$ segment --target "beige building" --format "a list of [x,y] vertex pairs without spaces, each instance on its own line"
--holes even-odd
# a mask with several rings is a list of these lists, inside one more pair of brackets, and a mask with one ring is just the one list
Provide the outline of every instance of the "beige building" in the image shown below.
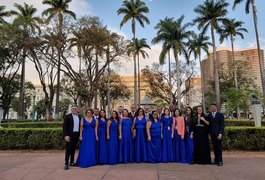
[[201,79],[200,75],[189,80],[186,80],[185,85],[186,88],[190,88],[189,89],[184,98],[185,105],[188,106],[192,107],[197,106],[202,104],[202,100],[201,85]]
[[[245,77],[252,80],[254,85],[261,88],[261,81],[260,68],[258,56],[258,50],[255,48],[250,48],[246,49],[241,49],[235,50],[235,61],[239,64],[241,69],[244,73]],[[226,71],[231,70],[232,59],[232,53],[231,48],[222,47],[218,47],[216,52],[217,56],[217,60],[219,61],[219,69],[223,71]],[[204,87],[208,87],[207,86],[210,80],[214,80],[214,70],[213,53],[210,53],[208,57],[202,61],[202,66],[203,72],[202,74],[204,78]],[[261,50],[261,58],[262,56],[264,62],[264,52],[265,51]]]
[[[112,102],[113,103],[112,105],[113,109],[117,109],[120,105],[130,110],[131,105],[134,103],[134,76],[121,76],[121,82],[128,87],[131,93],[129,100],[120,100]],[[150,89],[148,85],[145,82],[141,81],[140,82],[140,99],[142,100],[143,98],[146,94],[148,89]]]

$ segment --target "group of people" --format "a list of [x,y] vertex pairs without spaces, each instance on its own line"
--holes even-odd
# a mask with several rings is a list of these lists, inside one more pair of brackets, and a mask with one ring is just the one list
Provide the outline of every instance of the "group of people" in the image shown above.
[[[99,164],[107,164],[114,165],[119,163],[146,162],[156,163],[163,162],[171,162],[205,164],[215,164],[219,166],[223,166],[222,153],[222,137],[224,130],[224,118],[223,114],[217,111],[217,106],[213,103],[210,108],[211,112],[206,116],[202,107],[198,106],[194,114],[191,107],[187,107],[183,116],[180,109],[175,109],[172,105],[168,108],[163,109],[160,105],[154,111],[150,112],[150,107],[138,108],[132,105],[130,113],[127,109],[124,109],[120,105],[117,111],[112,111],[111,117],[107,119],[105,110],[93,109],[87,109],[83,118],[78,115],[78,107],[73,105],[71,109],[71,113],[64,118],[63,129],[64,139],[66,142],[65,165],[64,169],[68,170],[70,166],[88,167]],[[210,146],[210,140],[212,141],[214,152],[214,161],[211,163]],[[80,141],[78,158],[74,163],[75,150],[79,141]]]

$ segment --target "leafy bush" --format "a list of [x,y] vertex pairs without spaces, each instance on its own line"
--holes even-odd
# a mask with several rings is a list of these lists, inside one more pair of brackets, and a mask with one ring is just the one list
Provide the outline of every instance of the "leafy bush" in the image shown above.
[[25,122],[17,123],[19,122],[5,123],[1,124],[2,127],[7,128],[61,128],[62,126],[63,121],[62,123],[62,121],[58,121],[54,122],[54,121],[52,122]]
[[225,129],[223,143],[223,148],[227,150],[251,150],[264,151],[265,149],[265,127],[256,128],[254,127],[226,127]]
[[61,128],[22,128],[18,129],[10,128],[3,128],[5,129],[0,129],[0,148],[1,150],[12,149],[60,149],[64,148],[63,134]]
[[[254,120],[225,120],[225,126],[255,126]],[[261,122],[262,126],[265,126],[265,121],[263,121]]]

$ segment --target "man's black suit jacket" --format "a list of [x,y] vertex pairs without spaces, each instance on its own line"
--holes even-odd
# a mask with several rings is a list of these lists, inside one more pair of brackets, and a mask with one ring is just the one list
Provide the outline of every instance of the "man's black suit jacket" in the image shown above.
[[218,112],[217,111],[214,118],[211,111],[208,116],[210,124],[210,132],[212,136],[218,136],[219,134],[223,134],[224,132],[224,115],[222,113]]
[[[70,114],[66,115],[64,119],[63,126],[63,133],[64,137],[67,136],[68,136],[72,137],[73,135],[73,129],[74,123],[73,116],[70,112]],[[79,119],[79,124],[78,133],[80,130],[80,123],[81,117],[79,116],[78,115]]]

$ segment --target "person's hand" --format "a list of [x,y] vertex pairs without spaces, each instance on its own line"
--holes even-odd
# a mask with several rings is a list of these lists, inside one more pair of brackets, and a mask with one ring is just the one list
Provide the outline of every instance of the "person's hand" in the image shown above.
[[99,139],[97,135],[96,137],[96,141],[100,140]]
[[80,135],[79,140],[82,141],[82,136],[81,137]]
[[122,138],[121,134],[119,137],[120,141]]
[[66,142],[70,142],[70,136],[65,136],[64,138]]
[[171,138],[173,139],[174,138],[174,134],[171,134]]
[[111,139],[110,138],[110,136],[107,136],[107,140]]
[[151,141],[151,137],[149,135],[148,140],[149,141]]
[[223,139],[222,138],[222,134],[219,134],[217,138],[219,140]]
[[190,134],[190,139],[193,139],[193,134]]
[[204,117],[202,117],[199,119],[205,122],[206,121]]
[[208,138],[210,141],[211,139],[211,137],[209,133]]
[[181,139],[184,140],[184,136],[181,136]]
[[163,134],[161,134],[161,139],[163,139]]
[[136,130],[134,128],[133,132],[133,136],[135,139],[136,135]]

